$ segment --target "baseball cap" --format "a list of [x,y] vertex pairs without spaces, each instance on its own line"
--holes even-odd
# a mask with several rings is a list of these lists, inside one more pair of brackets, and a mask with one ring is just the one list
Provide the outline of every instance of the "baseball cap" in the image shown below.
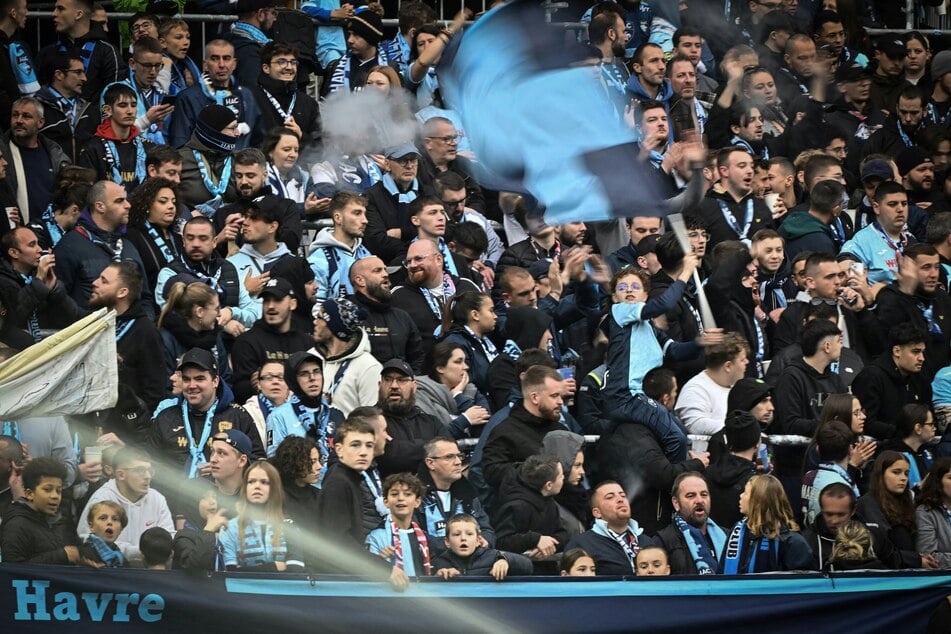
[[277,300],[281,300],[289,296],[294,297],[295,295],[293,288],[289,282],[282,278],[272,278],[266,282],[258,297],[263,298],[266,296],[270,296]]
[[198,348],[192,348],[183,355],[176,369],[180,371],[187,366],[193,366],[211,372],[217,376],[218,370],[217,362],[214,355],[209,350]]
[[412,368],[405,360],[395,358],[386,362],[381,369],[381,375],[385,373],[388,370],[394,370],[414,379],[414,373]]
[[386,158],[391,159],[400,159],[412,155],[418,157],[420,154],[417,148],[411,143],[402,143],[386,149],[385,154]]
[[861,179],[863,182],[872,178],[878,178],[886,181],[894,179],[894,172],[889,162],[882,159],[875,159],[865,164],[861,172]]
[[240,453],[245,455],[251,461],[253,449],[250,438],[242,431],[234,429],[230,429],[215,435],[212,440],[224,442],[234,448]]

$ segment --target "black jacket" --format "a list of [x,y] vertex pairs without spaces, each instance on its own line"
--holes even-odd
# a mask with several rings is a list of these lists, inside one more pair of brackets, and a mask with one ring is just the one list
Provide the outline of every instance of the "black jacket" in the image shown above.
[[262,66],[260,54],[263,45],[241,34],[233,32],[227,32],[220,37],[233,44],[235,51],[236,69],[233,75],[240,85],[249,87],[254,85],[262,71]]
[[670,523],[673,510],[670,493],[675,478],[682,473],[689,471],[705,471],[702,461],[692,459],[672,464],[666,457],[652,432],[644,425],[633,423],[621,424],[608,438],[602,438],[598,445],[598,461],[603,479],[610,479],[621,483],[634,482],[642,483],[633,492],[631,502],[632,516],[646,533],[654,534]]
[[[271,208],[280,209],[280,226],[276,237],[277,241],[285,244],[292,254],[296,254],[300,246],[303,232],[302,219],[296,202],[273,195],[266,186],[248,198],[238,198],[236,202],[224,205],[217,210],[214,216],[213,221],[216,233],[220,232],[225,226],[227,218],[230,214],[237,213],[245,214],[250,207],[252,200],[263,197],[259,204]],[[228,244],[217,244],[218,253],[223,257],[227,257]],[[240,233],[236,240],[239,247],[244,243]]]
[[716,523],[722,527],[732,528],[742,516],[738,506],[740,495],[743,491],[749,479],[756,474],[756,466],[754,462],[732,454],[726,453],[710,464],[705,473],[710,493],[711,505],[710,517]]
[[[699,336],[702,324],[698,322],[699,313],[695,305],[695,295],[691,290],[692,284],[678,300],[674,309],[665,314],[667,325],[666,333],[672,341],[681,342],[693,341]],[[676,372],[679,385],[684,385],[687,381],[705,368],[705,362],[702,354],[694,358],[683,361],[665,360],[665,364]],[[653,299],[661,297],[674,281],[667,272],[662,270],[651,277],[649,298]]]
[[418,373],[423,370],[424,356],[420,331],[416,323],[408,312],[389,303],[378,302],[361,293],[355,293],[348,298],[367,310],[368,316],[363,325],[371,346],[371,354],[382,364],[394,358],[403,359]]
[[[898,130],[898,118],[894,115],[889,115],[886,119],[882,128],[873,133],[863,147],[861,154],[863,158],[873,154],[883,153],[896,157],[906,146]],[[913,144],[920,145],[917,137],[918,129],[908,135]],[[895,110],[895,100],[885,107],[890,110]],[[873,82],[873,100],[875,85]]]
[[[301,155],[305,157],[307,152],[315,152],[319,150],[322,136],[320,115],[318,103],[307,93],[298,89],[296,81],[286,82],[275,80],[261,72],[255,81],[248,82],[239,75],[238,79],[241,84],[249,87],[261,113],[258,123],[263,131],[284,126],[284,120],[269,99],[266,91],[276,100],[284,112],[291,115],[303,133],[301,141]],[[293,99],[293,108],[287,112]],[[259,72],[261,67],[259,62],[257,68]]]
[[300,531],[315,532],[319,525],[317,513],[320,490],[308,484],[300,486],[293,482],[283,481],[282,485],[284,494],[284,516],[295,524]]
[[101,26],[91,23],[87,34],[74,40],[62,35],[58,43],[43,47],[36,60],[41,81],[48,81],[53,73],[50,69],[55,67],[53,60],[62,45],[71,52],[79,53],[84,59],[88,58],[88,63],[84,62],[87,79],[82,91],[83,99],[98,104],[101,93],[108,84],[119,81],[120,69],[124,68],[118,51],[108,40],[108,36]]
[[[364,245],[373,253],[387,263],[391,262],[404,256],[411,240],[417,235],[418,231],[411,223],[407,204],[399,203],[385,188],[382,181],[375,184],[366,191],[367,204],[366,215],[368,222],[364,236]],[[387,229],[401,229],[401,238],[398,239],[387,235]],[[422,196],[426,193],[420,185],[416,195]]]
[[717,298],[710,305],[717,325],[727,331],[737,332],[745,338],[749,347],[747,371],[745,375],[755,379],[758,375],[756,355],[762,343],[762,359],[770,359],[771,349],[767,331],[768,324],[761,324],[758,332],[755,317],[755,306],[751,290],[741,284],[742,272],[751,261],[750,255],[745,252],[732,259],[719,265],[711,274],[707,281],[706,290],[708,297]]
[[172,546],[172,569],[209,572],[215,570],[216,559],[220,546],[217,539],[217,534],[208,531],[200,530],[190,526],[176,532]]
[[441,499],[428,469],[421,469],[417,475],[426,486],[427,490],[420,506],[414,514],[414,519],[427,534],[443,536],[445,532],[447,519],[457,513],[465,513],[472,516],[478,521],[482,537],[486,539],[491,548],[496,544],[495,532],[476,489],[465,476],[452,483],[448,491],[450,495],[450,513],[444,513]]
[[[866,494],[859,498],[856,505],[855,515],[873,531],[873,537],[881,536],[875,543],[876,553],[883,562],[894,568],[919,568],[921,564],[921,557],[916,546],[914,535],[905,526],[892,524],[885,516],[877,499],[872,494]],[[895,551],[892,556],[882,556],[889,551]]]
[[774,423],[770,429],[771,433],[804,435],[811,437],[814,433],[826,397],[832,394],[845,393],[846,389],[839,376],[827,369],[821,374],[800,358],[791,362],[779,380],[775,394],[776,414]]
[[501,549],[520,553],[529,551],[536,547],[541,536],[551,536],[559,542],[558,551],[562,551],[569,538],[560,521],[558,507],[553,497],[547,497],[523,482],[519,476],[515,475],[503,483],[499,496],[500,504],[493,517],[497,532],[497,544]]
[[507,478],[515,477],[515,472],[518,465],[530,456],[541,452],[544,436],[549,432],[565,428],[557,421],[551,421],[537,417],[529,413],[521,401],[513,406],[509,417],[490,432],[483,452],[482,467],[485,480],[490,487],[498,489]]
[[19,500],[9,506],[3,516],[0,526],[0,550],[2,550],[4,563],[24,563],[69,565],[69,559],[64,547],[67,545],[53,526],[49,516],[35,510],[24,501]]
[[[513,341],[521,351],[531,348],[537,348],[544,333],[551,328],[552,317],[540,310],[529,307],[520,307],[512,309],[510,318],[506,320],[508,334],[507,339]],[[515,367],[515,360],[508,354],[502,351],[489,366],[487,396],[493,411],[498,411],[507,405],[513,389],[521,390]]]
[[95,105],[79,96],[72,125],[58,100],[50,90],[49,85],[44,85],[35,96],[44,106],[44,127],[40,130],[41,135],[58,144],[73,163],[78,161],[81,150],[93,136],[99,123],[98,97]]
[[[366,533],[363,527],[362,517],[363,513],[360,488],[363,479],[360,472],[338,462],[327,474],[322,483],[321,492],[317,505],[317,515],[322,534],[337,545],[365,552],[365,543]],[[328,564],[322,567],[329,570],[336,569]],[[341,572],[353,572],[345,570]]]
[[[435,344],[435,332],[440,325],[441,319],[437,319],[421,290],[413,285],[408,284],[394,288],[392,296],[391,305],[406,311],[417,326],[420,334],[422,351],[425,357]],[[480,291],[470,280],[452,276],[452,281],[456,290],[456,294],[468,291]],[[448,301],[450,297],[445,297],[443,301]]]
[[[653,536],[654,543],[663,547],[667,552],[671,575],[699,575],[698,571],[692,555],[680,529],[674,523],[663,529]],[[717,553],[711,542],[707,544],[715,556],[719,557],[721,553]]]
[[[470,163],[466,158],[459,156],[448,163],[447,170],[453,172],[462,177],[465,182],[465,186],[467,198],[465,206],[482,214],[486,214],[486,203],[482,189],[473,177]],[[418,176],[421,188],[432,191],[435,178],[439,174],[432,160],[427,153],[423,150],[419,162]]]
[[[901,291],[896,281],[881,290],[876,299],[877,308],[874,312],[881,325],[883,333],[887,333],[892,327],[904,323],[911,323],[923,332],[930,333],[926,341],[926,351],[923,371],[932,376],[949,363],[949,349],[951,349],[951,298],[945,290],[937,289],[932,293],[917,292],[912,296]],[[923,314],[924,309],[930,309],[939,334],[931,332],[928,321]]]
[[62,328],[76,321],[85,313],[67,293],[64,285],[57,280],[51,289],[34,277],[28,285],[20,274],[14,270],[8,261],[4,259],[0,263],[0,302],[6,310],[5,323],[25,331],[31,316],[36,312],[40,328]]
[[[168,376],[165,372],[164,364],[159,361],[162,357],[164,348],[160,333],[140,303],[136,303],[127,311],[117,317],[117,330],[121,333],[125,324],[134,319],[134,323],[125,335],[117,341],[119,396],[116,408],[120,414],[130,412],[137,404],[136,399],[141,399],[149,415],[164,397]],[[120,437],[127,438],[126,434],[138,435],[141,429],[125,429],[121,427],[115,430]]]
[[423,448],[426,442],[438,436],[449,436],[448,429],[434,417],[415,407],[405,416],[398,416],[383,409],[387,424],[387,433],[391,439],[387,441],[384,454],[376,460],[382,478],[391,474],[405,472],[414,473],[418,471],[425,456]]
[[174,257],[171,263],[167,261],[160,248],[149,234],[147,230],[131,227],[126,232],[127,240],[134,245],[142,258],[146,276],[144,282],[149,288],[155,289],[159,271],[165,267],[182,260],[184,251],[181,237],[171,227],[168,232],[168,237],[164,238]]
[[232,348],[231,357],[235,397],[238,402],[244,402],[254,394],[250,381],[251,375],[261,367],[265,360],[285,361],[292,353],[307,350],[313,346],[313,338],[309,332],[297,332],[294,328],[284,333],[279,332],[261,318],[251,328],[236,339]]
[[506,266],[516,266],[527,269],[534,263],[540,260],[552,261],[560,251],[560,246],[557,240],[551,249],[546,250],[529,237],[508,247],[500,257],[496,267],[499,274]]
[[711,190],[700,204],[699,214],[705,223],[710,236],[706,253],[711,254],[714,247],[721,242],[740,239],[737,234],[728,223],[720,207],[720,202],[724,202],[742,230],[743,228],[748,202],[753,201],[753,214],[750,226],[746,232],[745,237],[749,240],[759,229],[774,228],[771,211],[767,208],[765,202],[753,198],[752,193],[747,194],[740,202],[736,202],[730,193],[718,193]]
[[[840,313],[844,321],[849,340],[850,348],[857,353],[866,362],[882,351],[884,338],[880,328],[880,323],[874,316],[874,311],[863,310],[855,313],[840,307]],[[789,303],[773,331],[771,343],[775,351],[799,342],[808,305],[806,302],[795,301]]]
[[[786,367],[794,360],[802,358],[802,349],[800,343],[793,343],[777,351],[773,356],[764,379],[775,388]],[[865,365],[859,355],[852,349],[843,347],[840,356],[838,373],[846,388],[850,387]]]
[[[921,564],[920,557],[917,552],[900,552],[888,538],[884,530],[878,524],[865,522],[872,538],[872,545],[876,558],[886,567],[895,569],[910,568],[919,568]],[[803,529],[801,534],[808,544],[812,552],[815,569],[824,570],[828,567],[835,536],[829,531],[820,513],[812,525]],[[856,520],[864,521],[856,509]],[[835,566],[839,568],[843,565],[839,563]]]
[[[564,550],[567,551],[578,548],[582,549],[590,555],[595,563],[597,576],[635,576],[635,572],[631,561],[618,543],[612,538],[602,533],[596,528],[585,532],[572,538]],[[654,545],[654,541],[644,534],[637,536],[636,548],[641,549]]]
[[895,422],[902,407],[910,403],[931,404],[932,392],[930,380],[924,371],[906,376],[902,376],[892,359],[889,351],[879,356],[863,369],[852,384],[852,391],[859,399],[867,413],[865,433],[881,440],[890,439],[895,433]]
[[434,558],[432,563],[434,572],[444,569],[454,568],[459,571],[461,576],[489,576],[492,567],[500,560],[508,561],[509,567],[508,576],[527,576],[533,573],[533,562],[526,556],[511,552],[506,552],[490,548],[486,548],[479,546],[470,557],[463,559],[447,549]]

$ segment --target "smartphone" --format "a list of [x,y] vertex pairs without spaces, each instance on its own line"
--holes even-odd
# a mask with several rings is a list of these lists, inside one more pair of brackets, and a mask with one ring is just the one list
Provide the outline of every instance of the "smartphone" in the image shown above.
[[161,105],[174,106],[177,99],[177,95],[167,95],[161,100]]
[[864,275],[865,269],[865,263],[861,262],[854,261],[850,263],[850,268],[858,277]]
[[758,453],[759,460],[763,468],[763,473],[767,475],[770,471],[770,466],[769,457],[766,444],[764,443],[760,443]]

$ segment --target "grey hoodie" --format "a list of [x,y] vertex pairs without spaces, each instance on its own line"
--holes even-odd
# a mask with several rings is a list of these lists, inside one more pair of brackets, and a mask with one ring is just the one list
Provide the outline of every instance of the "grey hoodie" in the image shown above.
[[565,477],[567,478],[575,461],[576,456],[583,446],[584,442],[584,437],[578,434],[565,430],[558,430],[547,433],[543,440],[543,449],[544,453],[557,457],[561,463],[563,468]]

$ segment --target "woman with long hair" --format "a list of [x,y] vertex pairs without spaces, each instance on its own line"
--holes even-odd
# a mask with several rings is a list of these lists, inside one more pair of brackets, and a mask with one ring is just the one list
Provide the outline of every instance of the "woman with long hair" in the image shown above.
[[855,520],[850,520],[838,529],[833,545],[831,555],[828,564],[830,570],[835,571],[878,569],[885,569],[886,567],[877,557],[873,544],[873,539],[870,531],[862,522]]
[[498,355],[498,351],[489,336],[495,331],[497,320],[493,301],[489,296],[475,291],[465,291],[454,296],[447,302],[443,317],[442,332],[446,334],[443,340],[459,344],[464,349],[469,372],[469,378],[481,390],[486,390],[488,386],[488,368]]
[[258,460],[249,466],[244,474],[238,505],[238,515],[231,519],[221,535],[225,568],[230,571],[280,572],[303,569],[303,562],[295,550],[295,546],[291,541],[283,510],[284,497],[280,475],[273,465],[264,460]]
[[[803,474],[818,468],[820,461],[815,439],[819,431],[827,422],[835,420],[845,423],[859,439],[865,431],[866,414],[859,399],[855,396],[847,393],[829,395],[825,400],[815,434],[806,451],[803,468]],[[875,441],[860,439],[856,444],[849,462],[848,472],[861,491],[865,492],[868,487],[868,472],[871,467],[871,459],[874,455],[877,445]]]
[[435,345],[430,352],[427,364],[430,370],[428,375],[420,375],[416,377],[417,388],[416,403],[421,410],[435,417],[448,427],[453,438],[478,437],[490,416],[490,407],[486,397],[469,380],[465,349],[461,344],[447,340]]
[[172,263],[182,261],[184,249],[181,237],[174,231],[174,226],[180,215],[180,209],[177,203],[176,185],[172,181],[159,177],[148,179],[134,190],[129,198],[130,210],[126,237],[137,249],[144,265],[146,277],[144,283],[151,289],[155,288],[159,271]]
[[898,452],[885,450],[879,455],[874,464],[870,479],[870,491],[859,499],[856,505],[856,516],[868,524],[877,526],[898,552],[902,568],[935,567],[929,555],[920,555],[915,545],[917,530],[913,497],[908,485],[909,463],[908,459]]
[[172,375],[178,366],[178,361],[184,353],[193,348],[199,348],[210,351],[215,355],[218,365],[221,379],[226,382],[230,382],[231,373],[227,361],[227,352],[222,339],[222,329],[218,322],[220,303],[219,295],[209,286],[186,275],[178,275],[170,278],[163,291],[166,297],[166,302],[157,322],[164,345],[166,373]]
[[916,522],[918,531],[916,537],[916,547],[919,552],[931,554],[940,569],[951,569],[951,505],[951,457],[942,457],[935,462],[922,484],[920,492],[916,500]]
[[809,545],[801,535],[783,486],[778,479],[770,475],[756,475],[749,480],[739,500],[739,509],[744,516],[732,530],[721,560],[723,574],[739,574],[812,569],[814,565],[813,556]]

